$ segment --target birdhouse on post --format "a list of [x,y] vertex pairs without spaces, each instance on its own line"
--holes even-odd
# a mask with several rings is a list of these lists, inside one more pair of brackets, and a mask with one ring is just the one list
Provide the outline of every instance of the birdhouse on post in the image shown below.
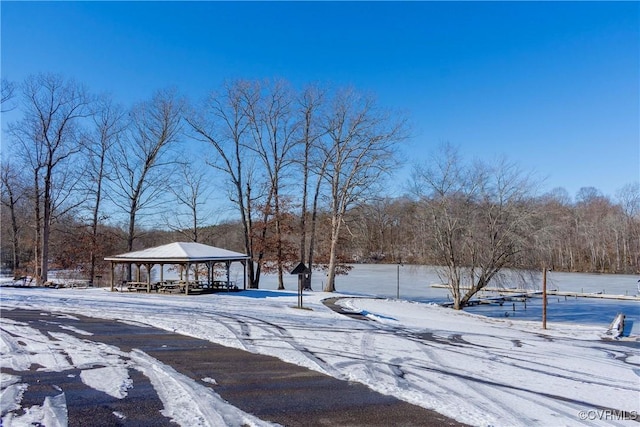
[[303,308],[302,294],[303,288],[304,283],[306,283],[308,275],[310,271],[305,265],[305,264],[301,262],[291,271],[292,276],[298,274],[298,308]]

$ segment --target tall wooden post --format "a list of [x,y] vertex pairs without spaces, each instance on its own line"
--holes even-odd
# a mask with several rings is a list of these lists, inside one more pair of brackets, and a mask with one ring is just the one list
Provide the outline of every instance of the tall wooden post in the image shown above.
[[546,330],[547,312],[547,270],[546,266],[543,270],[543,275],[542,298],[542,328]]
[[188,261],[186,264],[185,287],[185,295],[189,295],[189,274],[190,264]]
[[111,292],[115,291],[114,290],[115,282],[115,269],[114,262],[112,261],[110,262],[111,266]]
[[149,263],[145,265],[147,272],[147,293],[150,293],[151,289],[151,271],[153,267],[153,264]]

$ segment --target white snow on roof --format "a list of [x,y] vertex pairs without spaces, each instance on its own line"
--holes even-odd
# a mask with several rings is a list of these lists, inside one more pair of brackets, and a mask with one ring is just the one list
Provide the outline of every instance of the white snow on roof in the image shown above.
[[169,244],[127,253],[105,258],[105,260],[112,261],[147,260],[152,261],[169,260],[167,261],[216,260],[229,260],[248,259],[247,255],[240,253],[199,243],[191,242],[177,242]]

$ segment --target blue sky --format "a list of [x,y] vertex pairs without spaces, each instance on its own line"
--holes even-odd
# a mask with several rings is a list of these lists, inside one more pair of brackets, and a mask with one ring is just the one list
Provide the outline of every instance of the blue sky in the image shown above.
[[[196,2],[0,2],[2,25],[1,76],[16,82],[36,72],[57,72],[84,83],[95,92],[110,92],[125,105],[146,99],[155,90],[173,85],[194,99],[203,96],[229,78],[284,78],[299,86],[309,82],[324,82],[340,86],[349,85],[377,95],[380,105],[406,113],[412,122],[412,138],[404,147],[407,159],[424,160],[439,143],[447,141],[459,146],[466,156],[490,160],[503,155],[546,180],[545,188],[565,187],[572,196],[583,186],[592,186],[611,196],[625,184],[640,180],[640,5],[634,2]],[[5,115],[3,126],[12,116]]]

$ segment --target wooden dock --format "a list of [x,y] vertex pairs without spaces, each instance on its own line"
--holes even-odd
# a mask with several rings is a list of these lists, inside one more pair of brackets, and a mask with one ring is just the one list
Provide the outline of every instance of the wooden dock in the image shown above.
[[553,296],[564,296],[578,298],[591,298],[610,299],[619,300],[640,301],[640,296],[636,295],[619,295],[599,293],[568,292],[560,291],[548,291],[546,295]]
[[[530,294],[541,293],[541,291],[531,289],[517,288],[512,288],[490,287],[482,288],[482,292],[508,293],[526,294]],[[432,284],[431,287],[434,288],[447,289],[450,287],[445,284]],[[461,287],[461,290],[465,291],[469,289],[468,287]]]
[[[504,288],[493,287],[481,289],[479,295],[485,292],[497,293],[497,295],[489,297],[480,295],[479,300],[488,302],[477,302],[480,303],[489,303],[493,301],[499,302],[502,298],[500,296],[505,295],[509,298],[525,298],[542,295],[542,290],[535,290],[519,288]],[[640,301],[640,295],[620,295],[600,293],[571,292],[555,290],[547,290],[547,296],[561,296],[577,298],[594,298],[615,300]],[[430,287],[444,289],[448,289],[448,285],[442,284],[434,284]],[[461,288],[463,292],[470,288]]]

